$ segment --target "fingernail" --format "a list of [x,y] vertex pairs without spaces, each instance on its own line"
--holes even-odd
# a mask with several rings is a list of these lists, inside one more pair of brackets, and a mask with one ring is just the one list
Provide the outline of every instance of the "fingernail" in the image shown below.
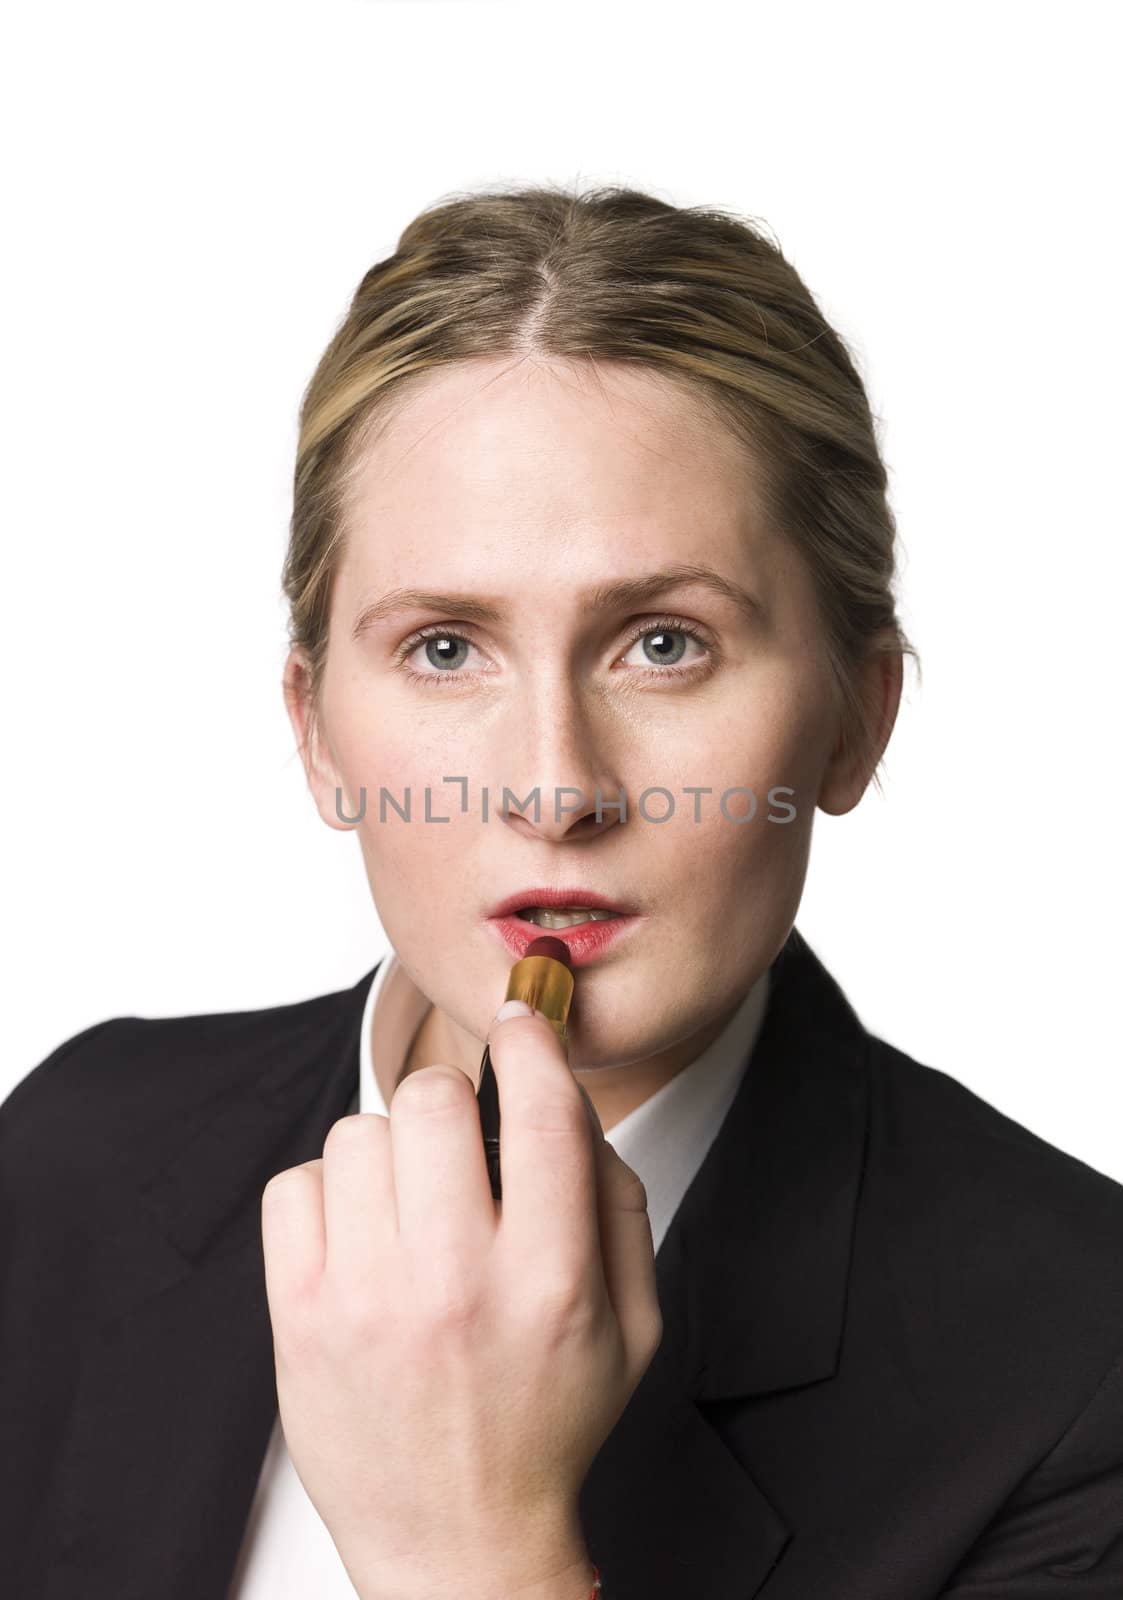
[[523,1001],[514,999],[503,1002],[496,1014],[494,1020],[498,1022],[517,1016],[530,1016],[534,1014],[533,1009]]

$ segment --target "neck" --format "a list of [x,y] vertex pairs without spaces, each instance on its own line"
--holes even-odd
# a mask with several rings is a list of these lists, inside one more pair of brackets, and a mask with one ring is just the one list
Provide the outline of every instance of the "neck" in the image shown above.
[[[685,1069],[717,1038],[730,1019],[730,1013],[715,1020],[704,1029],[644,1062],[585,1070],[574,1068],[574,1075],[589,1096],[606,1133]],[[459,1066],[477,1086],[483,1046],[431,1005],[412,1039],[401,1071],[395,1082],[388,1082],[375,1054],[375,1071],[385,1104],[389,1106],[396,1084],[414,1071],[437,1062]]]

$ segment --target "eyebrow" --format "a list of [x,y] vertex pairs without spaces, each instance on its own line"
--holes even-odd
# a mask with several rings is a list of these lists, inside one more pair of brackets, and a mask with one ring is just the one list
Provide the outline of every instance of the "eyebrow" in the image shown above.
[[[593,610],[616,609],[653,600],[671,588],[694,586],[705,588],[733,602],[750,620],[759,622],[767,615],[762,602],[749,591],[710,568],[692,563],[677,563],[656,572],[597,586],[582,595],[582,607]],[[442,593],[416,588],[396,588],[361,610],[354,623],[351,637],[356,638],[373,624],[401,610],[417,609],[454,613],[466,620],[484,623],[501,621],[503,609],[491,602],[477,597]]]

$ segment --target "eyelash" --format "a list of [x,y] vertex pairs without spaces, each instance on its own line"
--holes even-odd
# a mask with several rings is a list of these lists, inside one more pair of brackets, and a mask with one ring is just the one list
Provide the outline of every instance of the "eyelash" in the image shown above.
[[[640,639],[662,631],[680,632],[706,648],[710,658],[707,663],[697,662],[686,667],[674,665],[641,669],[641,676],[664,679],[702,676],[705,666],[711,665],[716,657],[716,649],[694,626],[679,618],[667,616],[645,624],[634,632],[627,642],[627,650]],[[399,648],[394,657],[408,680],[428,686],[464,679],[472,674],[461,671],[416,672],[405,664],[411,654],[426,639],[434,637],[459,640],[471,645],[475,641],[453,628],[440,625],[430,625],[413,633]]]

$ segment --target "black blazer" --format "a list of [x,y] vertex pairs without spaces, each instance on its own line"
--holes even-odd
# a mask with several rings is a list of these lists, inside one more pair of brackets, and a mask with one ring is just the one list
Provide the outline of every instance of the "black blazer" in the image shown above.
[[[773,966],[771,999],[748,1073],[657,1254],[664,1342],[588,1474],[580,1502],[586,1542],[612,1600],[1122,1600],[1123,1582],[1123,1187],[1011,1121],[949,1076],[872,1037],[796,929]],[[349,990],[251,1012],[101,1022],[65,1042],[19,1083],[0,1109],[0,1461],[0,1592],[14,1600],[225,1600],[277,1406],[260,1232],[260,1191],[274,1172],[317,1156],[357,1085],[359,1025],[373,970]]]

